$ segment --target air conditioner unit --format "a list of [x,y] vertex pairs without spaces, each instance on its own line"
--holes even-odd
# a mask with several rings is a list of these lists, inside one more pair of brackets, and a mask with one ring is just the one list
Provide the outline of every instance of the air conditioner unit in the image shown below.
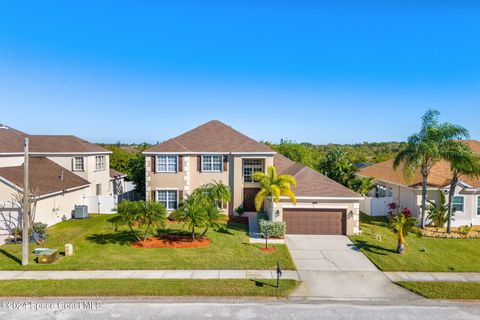
[[84,219],[88,218],[88,206],[86,205],[76,205],[74,211],[74,218],[77,219]]

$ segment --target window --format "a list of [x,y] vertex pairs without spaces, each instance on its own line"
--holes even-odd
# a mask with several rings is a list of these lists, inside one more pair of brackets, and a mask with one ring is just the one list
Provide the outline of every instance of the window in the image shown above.
[[452,203],[452,207],[455,211],[459,212],[463,212],[464,210],[464,197],[462,196],[454,196],[453,199]]
[[102,191],[102,185],[100,184],[96,184],[96,195],[99,196],[101,195]]
[[82,157],[75,157],[74,160],[74,166],[73,170],[76,171],[84,171],[84,158]]
[[252,174],[255,172],[263,172],[263,161],[260,159],[244,159],[243,162],[243,172],[244,182],[249,183],[253,182],[252,178]]
[[480,215],[480,196],[478,196],[477,199],[477,215]]
[[205,155],[203,156],[202,157],[202,172],[221,172],[222,170],[222,156],[220,155]]
[[157,166],[156,171],[159,172],[176,172],[177,170],[177,156],[171,155],[167,155],[169,156],[157,156]]
[[157,193],[157,201],[163,204],[167,210],[175,210],[177,207],[177,190],[158,190]]
[[95,156],[95,170],[97,171],[101,170],[105,170],[106,166],[105,165],[105,156]]

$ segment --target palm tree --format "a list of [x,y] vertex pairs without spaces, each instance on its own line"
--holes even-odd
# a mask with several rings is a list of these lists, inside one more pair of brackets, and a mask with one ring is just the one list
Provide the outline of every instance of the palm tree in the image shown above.
[[476,154],[465,144],[458,142],[456,143],[451,143],[444,148],[443,155],[444,159],[450,162],[452,177],[450,185],[448,200],[448,210],[447,233],[451,233],[451,223],[453,211],[452,212],[453,202],[453,198],[459,181],[462,176],[480,177],[480,157]]
[[223,202],[230,202],[232,197],[231,189],[227,185],[223,184],[223,182],[214,180],[213,182],[206,185],[205,186],[206,191],[211,199],[213,201],[219,204]]
[[144,241],[147,240],[148,235],[152,227],[164,227],[167,219],[167,211],[163,204],[159,202],[153,201],[146,201],[142,200],[137,202],[138,209],[140,213],[139,220],[139,224],[144,230]]
[[142,241],[141,240],[137,233],[133,228],[137,223],[140,213],[137,203],[132,201],[124,200],[117,205],[117,213],[119,213],[108,221],[112,222],[116,228],[121,225],[125,225],[129,228],[131,232],[138,241]]
[[267,169],[267,173],[259,172],[253,173],[252,178],[253,181],[259,182],[260,190],[257,194],[255,198],[255,206],[257,211],[260,211],[264,202],[268,197],[272,197],[272,201],[275,203],[279,202],[281,196],[285,196],[289,197],[294,204],[296,204],[296,197],[294,193],[291,189],[291,186],[297,187],[296,181],[293,176],[289,175],[277,175],[277,169],[273,166],[269,166]]
[[401,213],[395,215],[390,219],[389,223],[389,227],[398,235],[397,242],[397,246],[396,253],[402,254],[405,250],[406,241],[405,238],[408,234],[408,233],[412,231],[414,227],[417,223],[417,219],[406,215]]
[[393,167],[395,170],[402,164],[405,177],[409,178],[419,169],[422,176],[422,193],[421,216],[421,228],[424,228],[425,222],[426,201],[427,191],[427,182],[430,171],[433,165],[442,159],[442,147],[445,147],[445,144],[454,140],[468,137],[468,131],[464,128],[460,126],[448,123],[439,123],[438,118],[440,114],[437,110],[430,109],[422,116],[422,125],[419,133],[411,135],[408,139],[406,148],[399,152],[394,160]]
[[196,189],[194,192],[198,190],[203,194],[207,196],[209,200],[209,205],[205,204],[207,213],[207,220],[205,224],[205,229],[202,234],[203,237],[210,228],[220,227],[220,217],[221,211],[219,207],[222,203],[226,203],[231,201],[232,195],[230,188],[221,181],[215,181]]
[[187,197],[177,211],[175,216],[177,220],[182,221],[187,225],[191,232],[192,240],[195,240],[195,229],[206,226],[208,219],[208,209],[211,204],[210,200],[205,195],[203,190],[201,188],[197,188],[192,194]]

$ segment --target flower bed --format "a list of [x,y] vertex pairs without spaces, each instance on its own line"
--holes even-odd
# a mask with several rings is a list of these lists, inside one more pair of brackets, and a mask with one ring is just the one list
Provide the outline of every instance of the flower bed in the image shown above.
[[139,248],[194,248],[207,247],[212,243],[209,239],[205,237],[199,237],[194,240],[193,241],[191,237],[182,235],[161,235],[163,236],[149,238],[145,241],[138,241],[132,244],[132,247]]
[[427,237],[442,238],[454,238],[461,239],[480,238],[480,226],[474,226],[467,232],[467,230],[463,230],[461,233],[461,228],[452,228],[452,232],[450,234],[446,232],[446,228],[437,228],[428,226],[422,231],[422,235]]

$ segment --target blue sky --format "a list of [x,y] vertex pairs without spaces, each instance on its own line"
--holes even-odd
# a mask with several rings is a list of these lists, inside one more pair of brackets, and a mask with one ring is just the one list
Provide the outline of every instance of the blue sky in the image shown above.
[[408,135],[418,129],[420,116],[429,107],[440,109],[443,119],[468,127],[473,138],[480,140],[480,5],[474,1],[274,1],[248,1],[170,1],[82,1],[73,2],[61,1],[4,1],[0,3],[0,121],[27,132],[39,134],[74,134],[94,142],[156,142],[172,137],[211,119],[218,119],[259,140],[278,141],[282,138],[319,143],[353,143],[367,141],[405,140]]

